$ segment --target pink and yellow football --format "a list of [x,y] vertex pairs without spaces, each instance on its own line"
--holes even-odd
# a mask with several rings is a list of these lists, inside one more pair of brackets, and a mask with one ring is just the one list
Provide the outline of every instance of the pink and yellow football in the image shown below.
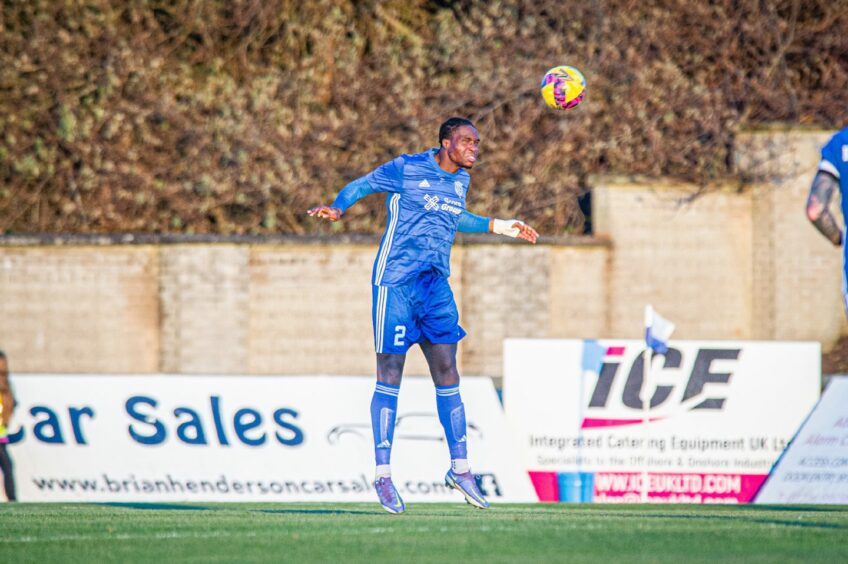
[[541,83],[541,93],[543,98],[548,106],[557,109],[570,109],[581,103],[585,96],[586,81],[582,73],[574,67],[562,65],[552,68],[546,72]]

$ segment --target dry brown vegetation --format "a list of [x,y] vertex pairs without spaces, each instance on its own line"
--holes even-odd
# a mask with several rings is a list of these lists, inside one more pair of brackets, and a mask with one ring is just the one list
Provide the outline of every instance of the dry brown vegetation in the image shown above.
[[[484,141],[481,163],[475,168],[470,208],[479,213],[524,217],[549,235],[578,230],[583,221],[574,196],[587,188],[588,175],[605,172],[676,176],[704,184],[732,175],[730,156],[739,129],[776,121],[836,128],[848,119],[848,0],[770,1],[605,0],[598,2],[525,1],[319,0],[313,2],[237,0],[0,0],[0,232],[68,232],[303,233],[332,229],[361,232],[381,231],[382,199],[373,197],[352,209],[346,222],[329,227],[306,218],[305,209],[328,201],[347,182],[401,152],[416,152],[435,144],[438,124],[452,114],[475,119]],[[587,101],[574,111],[558,112],[544,108],[537,86],[546,68],[567,63],[584,70],[589,84]]]

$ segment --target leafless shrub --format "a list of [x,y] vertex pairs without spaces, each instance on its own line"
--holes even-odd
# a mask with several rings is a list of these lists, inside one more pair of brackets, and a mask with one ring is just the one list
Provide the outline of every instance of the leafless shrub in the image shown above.
[[[0,11],[0,232],[72,231],[76,232],[303,233],[327,229],[378,232],[382,203],[376,197],[353,209],[345,222],[328,228],[304,217],[306,208],[329,200],[347,182],[401,152],[415,152],[436,144],[437,125],[449,115],[464,115],[477,121],[484,141],[482,158],[474,173],[470,209],[483,213],[522,216],[550,235],[579,229],[583,219],[574,200],[591,174],[606,172],[678,177],[705,185],[732,175],[730,154],[739,128],[775,121],[833,127],[844,125],[848,111],[848,1],[713,0],[709,2],[610,0],[576,3],[547,1],[319,0],[313,2],[241,0],[3,0]],[[576,110],[556,112],[543,107],[537,85],[545,69],[567,63],[584,70],[589,84],[587,101]]]

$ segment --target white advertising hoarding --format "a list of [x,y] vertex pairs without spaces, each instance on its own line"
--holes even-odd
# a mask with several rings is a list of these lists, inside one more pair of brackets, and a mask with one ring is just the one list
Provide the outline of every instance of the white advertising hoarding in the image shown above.
[[[504,344],[504,402],[507,418],[521,448],[523,459],[542,501],[564,500],[562,487],[570,487],[569,474],[591,484],[581,501],[639,502],[643,470],[648,472],[649,501],[671,502],[750,502],[781,452],[818,398],[820,381],[820,349],[817,343],[674,341],[667,354],[654,356],[647,385],[643,385],[643,342],[634,340],[537,340],[509,339]],[[642,410],[642,398],[650,400],[650,410]]]
[[771,504],[848,504],[848,377],[832,377],[823,396],[779,460],[756,498],[756,503]]
[[[364,377],[133,376],[29,375],[11,377],[18,403],[9,431],[20,501],[375,501],[372,481],[374,466],[369,407],[375,379]],[[443,477],[449,466],[449,454],[437,416],[434,387],[429,379],[407,377],[401,388],[392,460],[394,481],[406,501],[462,501],[463,497],[444,486]],[[535,501],[532,485],[514,457],[504,417],[491,379],[470,377],[462,379],[461,390],[467,413],[469,458],[483,490],[493,502]]]

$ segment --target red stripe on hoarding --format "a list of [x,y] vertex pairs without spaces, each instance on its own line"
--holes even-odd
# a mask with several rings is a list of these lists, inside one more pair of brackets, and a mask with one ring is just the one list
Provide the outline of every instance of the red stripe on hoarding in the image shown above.
[[[590,428],[609,427],[633,425],[643,423],[643,419],[607,419],[585,418],[581,424],[581,428]],[[645,422],[652,422],[664,419],[664,417],[648,418]]]
[[559,490],[557,472],[529,471],[528,473],[537,495],[540,502],[559,502]]
[[607,356],[622,356],[625,351],[625,346],[614,346],[607,348]]

